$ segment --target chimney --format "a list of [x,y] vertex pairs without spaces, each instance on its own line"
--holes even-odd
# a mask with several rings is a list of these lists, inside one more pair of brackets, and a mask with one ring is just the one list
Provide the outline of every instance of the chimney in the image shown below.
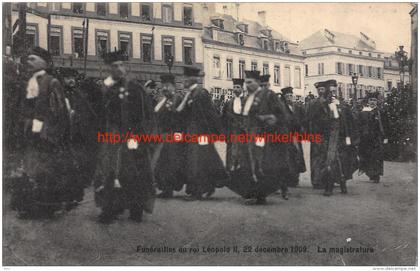
[[226,15],[228,14],[228,10],[227,5],[223,5],[223,14]]
[[240,4],[239,3],[235,3],[236,18],[236,21],[239,21],[239,10]]
[[266,27],[266,11],[258,11],[258,13],[259,23],[264,27]]

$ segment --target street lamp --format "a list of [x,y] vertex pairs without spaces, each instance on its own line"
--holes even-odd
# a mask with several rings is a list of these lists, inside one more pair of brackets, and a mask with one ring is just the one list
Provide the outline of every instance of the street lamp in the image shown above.
[[402,87],[404,87],[404,69],[408,64],[408,54],[405,50],[404,52],[404,46],[400,45],[402,46],[399,46],[399,51],[396,51],[395,54],[396,59],[399,65],[400,71],[400,80],[402,84]]
[[354,72],[352,76],[351,79],[352,77],[352,81],[354,88],[354,92],[353,99],[356,99],[357,97],[357,91],[358,75],[355,73]]

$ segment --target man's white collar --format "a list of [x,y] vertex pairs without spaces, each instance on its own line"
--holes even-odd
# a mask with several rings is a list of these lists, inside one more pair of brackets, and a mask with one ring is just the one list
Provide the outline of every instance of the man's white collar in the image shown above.
[[362,111],[367,112],[369,112],[373,110],[373,108],[369,107],[363,107]]
[[108,76],[104,81],[104,85],[107,87],[111,87],[117,82],[111,77],[113,76]]

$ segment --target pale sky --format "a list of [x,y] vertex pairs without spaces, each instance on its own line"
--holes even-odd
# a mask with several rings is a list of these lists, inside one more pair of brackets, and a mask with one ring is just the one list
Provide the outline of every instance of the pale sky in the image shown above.
[[409,13],[412,7],[409,3],[240,3],[239,18],[244,18],[258,21],[257,11],[264,10],[267,12],[266,19],[268,25],[294,42],[302,40],[317,31],[326,28],[330,30],[360,36],[359,32],[363,32],[376,42],[377,50],[385,52],[392,53],[397,50],[399,45],[404,45],[404,49],[409,52],[411,41],[411,19]]

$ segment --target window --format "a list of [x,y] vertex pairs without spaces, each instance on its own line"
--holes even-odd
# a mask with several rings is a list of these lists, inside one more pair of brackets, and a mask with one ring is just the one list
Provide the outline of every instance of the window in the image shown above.
[[102,16],[106,16],[107,14],[107,3],[96,3],[96,11],[97,15]]
[[191,65],[194,63],[194,40],[190,39],[183,39],[183,46],[184,60],[184,64]]
[[254,71],[258,70],[258,63],[254,61],[252,62],[251,63],[251,70]]
[[219,99],[221,95],[222,91],[222,89],[217,87],[215,89],[214,87],[213,98],[214,99]]
[[145,34],[141,34],[141,58],[143,62],[151,63],[152,61],[153,44],[153,40],[152,35]]
[[38,45],[37,38],[38,36],[37,25],[33,25],[27,24],[26,31],[26,41],[28,48],[32,48]]
[[390,91],[392,88],[392,81],[388,80],[387,83],[387,89]]
[[220,28],[222,30],[224,29],[224,25],[223,20],[219,19],[216,19],[212,20],[212,23],[216,26]]
[[377,78],[380,78],[378,79],[382,78],[382,69],[380,68],[376,68]]
[[213,59],[213,74],[214,78],[220,78],[221,76],[220,61],[220,57],[218,56],[214,56]]
[[183,11],[183,21],[184,25],[191,26],[192,26],[193,20],[192,12],[193,12],[192,6],[184,6]]
[[339,74],[343,74],[344,72],[344,67],[343,63],[338,62],[337,64],[336,62],[336,69],[337,67],[336,73]]
[[61,10],[61,3],[49,3],[50,5],[50,9],[51,7],[52,11],[57,11]]
[[308,76],[308,66],[306,63],[305,68],[305,76]]
[[96,33],[97,46],[97,50],[96,53],[98,56],[102,56],[106,53],[109,52],[109,32],[107,31],[102,30],[98,30]]
[[379,54],[376,56],[379,58],[381,58],[381,55]]
[[126,56],[131,56],[131,33],[127,32],[119,32],[119,49],[124,52]]
[[244,60],[240,60],[239,63],[239,77],[240,79],[244,79],[245,77],[245,62]]
[[363,53],[361,52],[359,52],[359,55],[363,55]]
[[129,4],[127,3],[118,3],[119,9],[119,14],[121,18],[128,18],[129,14]]
[[84,12],[84,4],[80,2],[78,3],[73,3],[72,5],[72,9],[73,13],[78,14],[83,14]]
[[337,51],[340,52],[341,52],[341,48],[338,48]]
[[284,73],[284,87],[288,87],[291,86],[291,75],[290,66],[285,66]]
[[354,65],[352,64],[347,64],[347,69],[348,75],[353,75],[354,71]]
[[234,77],[232,76],[233,74],[233,60],[231,59],[227,59],[226,62],[226,77],[230,79],[230,78]]
[[358,65],[358,72],[359,76],[363,77],[364,76],[364,72],[363,65]]
[[373,68],[370,66],[368,66],[368,77],[372,77],[373,75]]
[[274,83],[275,85],[279,85],[280,83],[280,66],[276,65],[275,67],[274,65]]
[[371,57],[373,55],[370,53],[368,53],[368,56]]
[[174,42],[174,37],[162,36],[162,55],[165,62],[166,63],[169,56],[175,57]]
[[264,51],[265,50],[269,50],[269,41],[265,39],[263,39],[262,43]]
[[324,63],[318,63],[318,75],[324,75]]
[[263,65],[263,75],[268,75],[269,73],[269,64],[265,63]]
[[162,19],[164,23],[171,23],[172,21],[172,6],[166,4],[162,6]]
[[352,54],[352,50],[349,50],[349,54]]
[[73,53],[75,57],[76,58],[80,58],[84,56],[84,41],[83,34],[84,36],[83,30],[78,28],[74,28],[73,31]]
[[[281,43],[278,41],[276,41],[275,44],[275,48],[274,48],[276,52],[280,52],[281,50]],[[304,52],[303,52],[304,54],[306,53]]]
[[141,4],[141,19],[144,21],[151,21],[151,16],[152,18],[151,13],[152,13],[151,10],[151,6],[148,4]]
[[295,67],[294,74],[294,87],[297,88],[301,88],[301,68],[299,67]]
[[57,56],[61,55],[62,49],[62,28],[57,26],[51,26],[50,29],[50,51],[53,56]]

